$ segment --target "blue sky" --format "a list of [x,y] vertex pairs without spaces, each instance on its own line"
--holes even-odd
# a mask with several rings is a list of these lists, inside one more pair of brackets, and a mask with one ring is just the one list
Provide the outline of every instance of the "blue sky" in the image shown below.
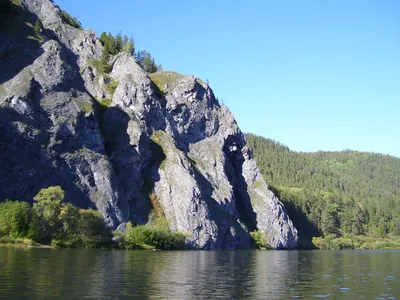
[[277,140],[296,151],[340,150],[347,149],[383,153],[400,157],[400,1],[395,0],[309,1],[264,1],[206,0],[198,2],[183,0],[160,1],[150,0],[144,1],[122,0],[117,1],[71,0],[54,0],[58,5],[80,20],[85,28],[92,28],[99,36],[103,30],[115,34],[120,32],[134,37],[136,49],[146,49],[165,70],[173,70],[186,75],[194,74],[203,79],[208,79],[217,97],[232,110],[242,131],[253,133]]

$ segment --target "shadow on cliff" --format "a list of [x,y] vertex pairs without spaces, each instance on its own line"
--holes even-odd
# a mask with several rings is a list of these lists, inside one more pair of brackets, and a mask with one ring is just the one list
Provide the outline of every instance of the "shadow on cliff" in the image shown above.
[[[235,249],[238,247],[248,247],[247,238],[248,234],[237,222],[236,216],[231,214],[230,212],[225,209],[226,205],[218,203],[212,198],[213,188],[212,184],[194,167],[193,170],[193,174],[198,186],[199,186],[201,195],[200,200],[205,201],[209,211],[209,220],[214,221],[218,228],[218,237],[217,244],[212,248],[219,249]],[[210,240],[207,245],[205,245],[204,249],[208,249],[212,246]],[[235,232],[235,237],[232,233],[231,228],[234,228]],[[191,166],[195,166],[194,161]]]
[[138,122],[135,120],[119,107],[114,107],[104,108],[99,107],[99,116],[106,153],[113,167],[116,176],[118,180],[119,189],[121,196],[128,200],[130,212],[129,216],[134,224],[144,224],[148,222],[150,213],[155,209],[156,204],[151,201],[151,195],[154,190],[154,183],[160,179],[157,171],[163,161],[166,157],[161,147],[150,139],[146,134],[142,134],[139,141],[131,141],[129,134],[129,122]]
[[[240,145],[240,142],[235,140],[235,136],[228,136],[225,144],[223,150],[226,158],[225,163],[225,172],[231,185],[233,188],[234,195],[235,197],[237,210],[239,214],[240,221],[247,226],[249,232],[253,231],[257,229],[256,213],[253,210],[250,197],[248,193],[248,187],[246,182],[242,174],[243,168],[244,159],[241,151],[241,147],[236,145]],[[237,147],[234,151],[232,147]]]
[[68,167],[61,161],[52,158],[43,146],[47,144],[49,137],[47,131],[48,127],[44,121],[44,112],[41,113],[41,119],[37,120],[29,119],[9,108],[0,108],[0,166],[0,189],[1,201],[8,199],[32,202],[33,197],[38,193],[40,189],[50,186],[60,185],[68,192],[67,196],[74,205],[83,204],[78,201],[81,192],[74,183],[74,181],[69,174]]
[[[236,211],[235,211],[228,211],[235,207],[231,207],[226,203],[219,203],[213,199],[212,195],[215,188],[212,184],[196,167],[196,162],[192,160],[186,154],[186,158],[191,162],[193,175],[196,182],[200,189],[200,200],[205,202],[209,212],[208,219],[216,224],[218,228],[218,238],[216,244],[212,245],[212,241],[205,245],[204,249],[212,248],[223,249],[233,249],[239,246],[249,247],[249,234],[238,222],[236,212],[238,212],[240,222],[246,225],[247,229],[251,231],[256,229],[256,218],[251,206],[246,184],[242,175],[242,171],[243,157],[239,163],[237,158],[230,157],[225,148],[224,150],[226,157],[226,168],[231,186],[233,186],[236,199]],[[206,132],[207,120],[206,116],[195,111],[191,111],[185,103],[179,104],[172,109],[166,107],[167,101],[164,94],[154,84],[154,88],[168,119],[173,125],[171,127],[177,148],[187,154],[189,150],[189,146],[207,138]],[[215,107],[220,108],[219,104],[211,90],[204,88],[199,82],[195,81],[192,92],[196,94],[196,99],[192,101],[207,101],[206,105],[211,109]],[[189,124],[189,119],[196,115],[197,113],[199,118],[192,122],[191,127],[186,127],[184,132],[179,131],[178,123]],[[215,125],[213,135],[219,128],[218,121]],[[165,131],[165,125],[160,129]],[[235,234],[230,230],[234,228]]]
[[312,237],[316,237],[321,236],[321,234],[318,229],[307,217],[307,216],[301,208],[297,206],[291,201],[280,195],[279,191],[271,186],[267,187],[277,196],[284,205],[287,211],[289,217],[292,221],[294,225],[298,232],[298,244],[297,249],[316,249],[312,242]]
[[[79,113],[76,120],[74,132],[70,130],[66,123],[54,124],[49,113],[42,108],[41,101],[44,97],[42,88],[38,82],[32,79],[30,93],[25,100],[33,112],[29,114],[19,113],[11,108],[0,107],[0,137],[1,145],[0,162],[2,166],[0,176],[0,200],[13,199],[31,201],[40,189],[59,184],[66,192],[67,201],[81,208],[95,207],[91,201],[85,188],[78,185],[79,180],[76,168],[67,164],[62,155],[72,154],[85,148],[104,155],[103,147],[91,142],[87,135],[86,129],[97,126],[97,120],[95,116],[85,117],[84,112]],[[45,30],[44,34],[61,44],[60,56],[66,66],[66,80],[47,91],[47,96],[54,92],[63,92],[64,101],[72,101],[75,92],[87,93],[83,80],[79,73],[79,68],[76,55],[61,42],[53,31]],[[30,64],[44,52],[40,48],[34,50],[7,72],[1,72],[0,81],[8,80],[17,74],[22,68]],[[21,14],[28,14],[31,21],[37,20],[36,16],[21,8],[17,8],[22,10]],[[7,61],[7,57],[0,57],[2,62]],[[94,185],[93,180],[89,180],[89,184]],[[7,66],[2,64],[0,69]]]
[[33,25],[37,19],[36,15],[10,1],[1,0],[0,5],[0,38],[1,42],[0,47],[0,84],[1,84],[9,80],[19,73],[25,67],[33,63],[33,61],[43,53],[38,41],[41,37],[33,32],[33,28],[26,23],[30,22]]

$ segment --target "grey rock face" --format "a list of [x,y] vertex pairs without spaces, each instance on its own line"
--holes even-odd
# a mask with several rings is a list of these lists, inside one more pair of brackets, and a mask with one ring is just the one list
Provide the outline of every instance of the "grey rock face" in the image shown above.
[[[106,154],[98,120],[94,110],[95,104],[89,92],[85,89],[79,66],[80,60],[84,61],[87,53],[77,46],[74,49],[74,43],[88,36],[87,31],[71,30],[60,21],[59,10],[48,1],[22,1],[21,7],[25,8],[26,22],[34,23],[37,14],[41,19],[45,30],[41,47],[37,50],[37,44],[14,45],[18,47],[34,47],[29,50],[37,56],[31,58],[31,62],[13,76],[2,78],[0,89],[0,133],[1,147],[0,160],[2,167],[0,173],[0,199],[31,200],[40,189],[52,185],[61,185],[66,191],[69,202],[81,207],[96,207],[102,212],[110,226],[115,227],[128,219],[129,210],[118,196],[118,186],[113,169]],[[93,53],[101,53],[97,40],[89,40],[87,49],[98,49]],[[13,59],[17,61],[25,54],[16,49]],[[62,36],[68,35],[68,43],[64,43]],[[55,27],[62,34],[58,35],[54,30]],[[5,33],[4,38],[11,41],[8,37]]]
[[[101,45],[91,30],[79,30],[62,23],[59,10],[47,0],[23,0],[22,5],[32,18],[40,17],[45,29],[45,40],[29,61],[15,73],[4,73],[0,87],[0,163],[3,167],[0,172],[0,200],[9,199],[30,200],[43,186],[60,185],[66,190],[68,200],[81,207],[97,207],[113,229],[125,230],[125,223],[144,224],[161,215],[167,219],[172,230],[178,230],[187,234],[187,247],[195,249],[231,249],[250,246],[249,232],[257,229],[265,232],[271,246],[277,249],[296,247],[297,233],[282,204],[268,188],[261,175],[231,112],[224,106],[220,106],[209,86],[191,76],[178,76],[172,81],[168,72],[153,74],[163,83],[158,88],[129,54],[119,54],[112,58],[112,73],[105,75],[95,69],[92,62],[101,57]],[[95,99],[112,98],[109,108],[100,107]],[[106,87],[111,83],[118,85],[113,93]]]

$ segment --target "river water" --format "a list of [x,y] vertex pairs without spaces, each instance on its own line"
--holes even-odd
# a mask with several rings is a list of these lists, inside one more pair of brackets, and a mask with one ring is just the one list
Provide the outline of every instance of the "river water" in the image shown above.
[[53,249],[0,247],[0,299],[71,299],[76,298],[99,299],[307,299],[318,298],[341,299],[400,299],[400,250],[372,251],[181,251],[177,252],[105,250],[95,249]]

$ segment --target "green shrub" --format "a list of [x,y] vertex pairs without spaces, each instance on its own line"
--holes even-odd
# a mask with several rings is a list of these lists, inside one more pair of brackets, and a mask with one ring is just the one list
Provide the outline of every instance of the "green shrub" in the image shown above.
[[108,73],[110,73],[112,69],[112,65],[107,63],[109,62],[102,59],[100,60],[90,60],[89,63],[92,67],[96,68],[104,77],[108,76]]
[[111,94],[111,98],[114,93],[119,83],[118,81],[114,80],[110,81],[112,82],[106,83],[106,86],[105,84],[107,91]]
[[58,186],[45,188],[40,190],[38,194],[34,197],[35,202],[32,209],[27,202],[9,201],[0,204],[0,238],[0,243],[30,245],[38,242],[47,244],[50,243],[55,246],[62,247],[83,247],[87,248],[102,247],[109,247],[112,243],[112,233],[110,229],[106,224],[102,214],[96,210],[80,210],[70,203],[64,203],[65,194],[62,188]]
[[313,244],[315,248],[319,249],[323,249],[324,241],[323,237],[313,237],[312,240],[312,244]]
[[102,215],[99,211],[90,209],[86,210],[81,209],[80,212],[81,217],[77,232],[81,238],[80,245],[82,247],[90,248],[107,246],[111,244],[112,240],[112,233],[110,229],[106,224],[104,219]]
[[102,98],[98,100],[98,102],[103,108],[107,108],[111,105],[112,101],[112,99],[110,98]]
[[74,102],[78,104],[79,108],[86,113],[90,113],[94,111],[93,110],[91,103],[86,101],[82,99],[76,98],[72,98]]
[[13,237],[7,236],[2,236],[0,239],[0,244],[15,244],[15,239],[11,238]]
[[32,220],[30,226],[30,237],[39,242],[43,243],[47,243],[59,235],[63,224],[60,217],[63,207],[62,201],[64,200],[65,194],[60,186],[52,186],[50,187],[41,189],[38,194],[34,198],[35,203],[34,203],[32,211]]
[[30,217],[30,207],[27,202],[13,201],[7,201],[0,204],[0,236],[10,236],[15,238],[20,237],[26,237],[28,233]]
[[265,232],[257,230],[250,232],[250,235],[253,240],[257,246],[261,249],[266,249],[271,248],[267,240],[267,236]]
[[154,226],[146,225],[141,225],[133,227],[128,223],[128,232],[124,239],[123,244],[126,249],[146,249],[153,248],[163,250],[178,250],[184,248],[185,240],[185,234],[178,232],[173,232],[167,227],[165,222],[158,222]]
[[35,242],[30,239],[24,238],[14,238],[10,236],[2,236],[4,237],[0,237],[0,244],[18,244],[22,245],[31,246],[37,245]]

